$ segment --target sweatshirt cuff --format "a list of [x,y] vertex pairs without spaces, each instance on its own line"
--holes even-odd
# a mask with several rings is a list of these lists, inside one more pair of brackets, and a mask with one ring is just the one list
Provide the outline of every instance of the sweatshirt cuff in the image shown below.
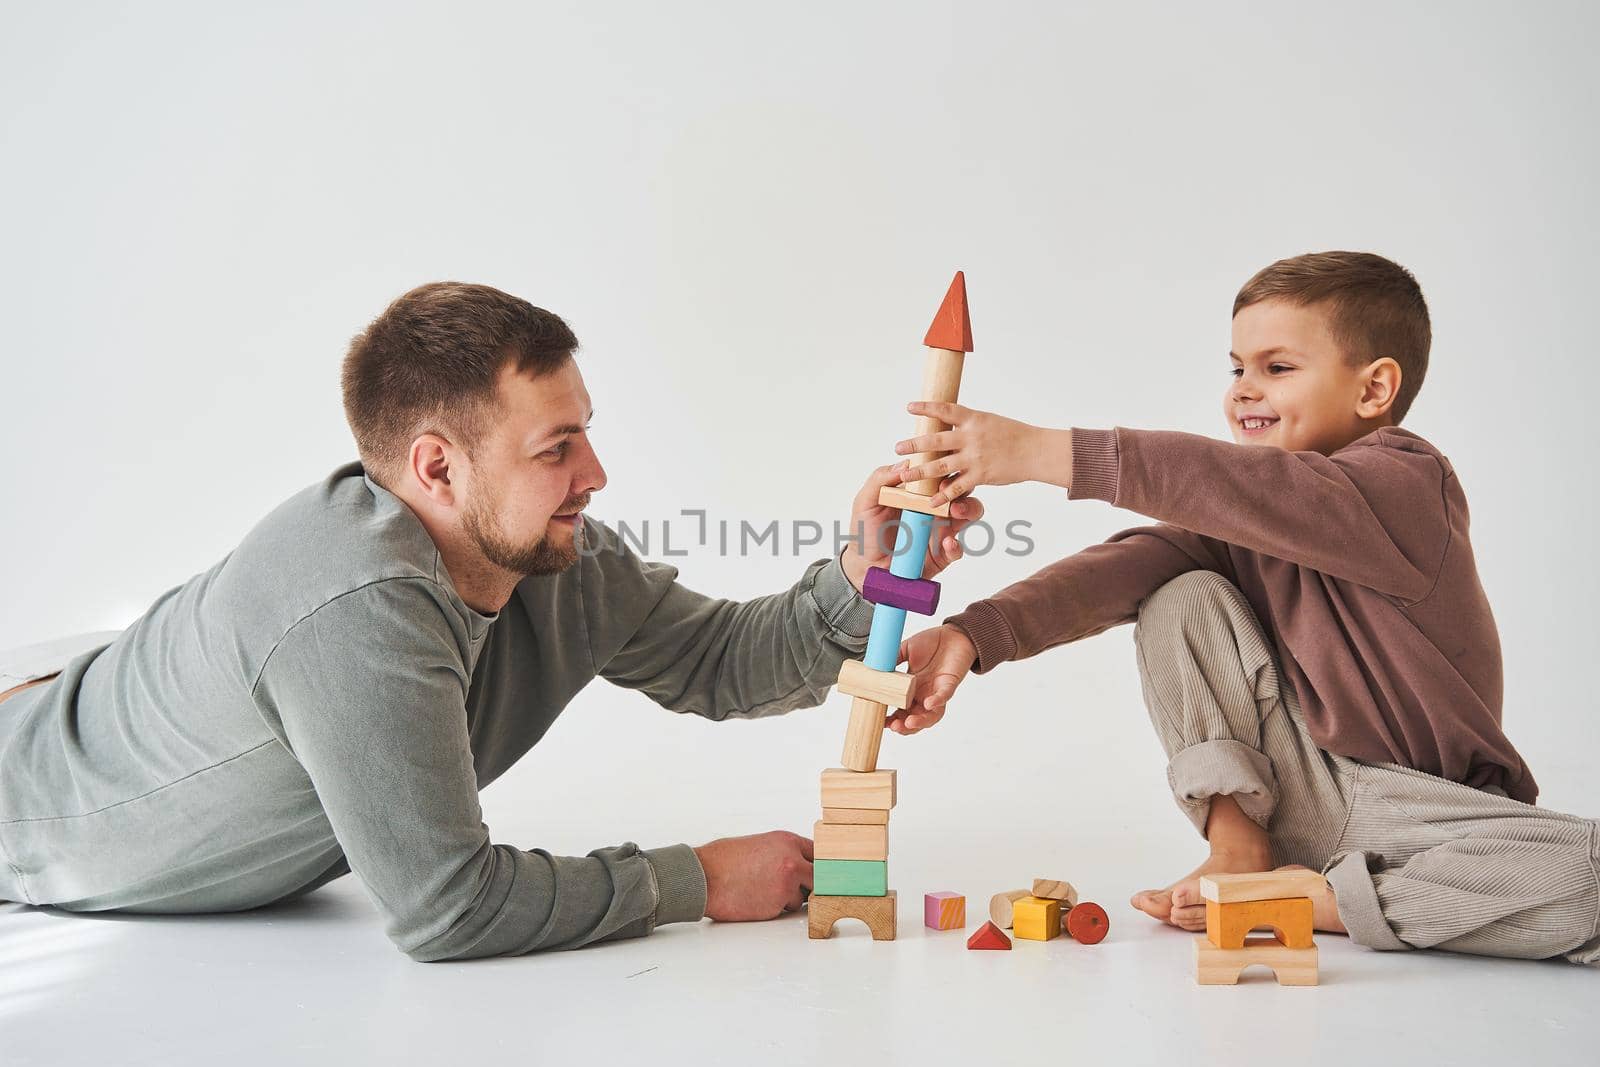
[[651,865],[656,877],[657,903],[653,926],[682,922],[697,922],[705,916],[707,893],[705,874],[691,846],[679,844],[640,852]]
[[978,652],[973,668],[974,673],[983,674],[997,664],[1013,659],[1018,651],[1015,636],[1001,610],[989,601],[977,601],[963,611],[944,620],[945,624],[956,627],[971,640]]
[[1404,950],[1412,947],[1397,937],[1384,918],[1374,882],[1367,865],[1367,853],[1357,851],[1348,853],[1338,860],[1324,873],[1335,895],[1338,913],[1351,939],[1357,943],[1376,950]]
[[1118,488],[1118,480],[1120,458],[1116,430],[1093,430],[1073,427],[1071,431],[1072,455],[1071,483],[1068,492],[1069,499],[1096,499],[1115,504]]
[[810,592],[817,611],[831,630],[849,644],[863,646],[870,632],[874,605],[862,598],[844,574],[839,556],[823,563],[815,573]]

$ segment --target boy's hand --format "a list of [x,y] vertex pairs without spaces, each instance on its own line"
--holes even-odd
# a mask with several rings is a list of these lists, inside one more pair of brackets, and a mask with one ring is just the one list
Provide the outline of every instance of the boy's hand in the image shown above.
[[899,659],[916,678],[911,707],[897,711],[888,721],[888,729],[900,734],[911,734],[936,724],[942,719],[948,702],[978,656],[975,646],[963,631],[949,624],[918,632],[902,643]]
[[[878,505],[878,494],[883,487],[899,484],[906,462],[880,467],[873,471],[853,501],[850,534],[860,536],[860,540],[852,542],[841,555],[841,564],[846,576],[859,593],[862,589],[867,570],[875,566],[887,568],[891,565],[898,532],[893,525],[900,517],[900,510]],[[983,504],[974,497],[957,502],[951,507],[951,520],[935,519],[921,577],[932,578],[963,554],[957,535],[964,527],[982,518]]]
[[933,452],[950,453],[928,463],[906,468],[900,476],[903,484],[931,478],[943,479],[938,491],[930,500],[934,506],[959,498],[980,485],[1003,485],[1032,480],[1066,486],[1071,473],[1071,432],[1037,427],[990,413],[947,402],[915,401],[907,406],[912,414],[932,417],[952,426],[949,430],[898,442],[895,453],[905,455]]

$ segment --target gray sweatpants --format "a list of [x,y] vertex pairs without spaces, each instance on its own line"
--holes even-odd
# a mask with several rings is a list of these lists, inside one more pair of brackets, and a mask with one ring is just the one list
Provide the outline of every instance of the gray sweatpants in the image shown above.
[[1561,955],[1576,963],[1600,964],[1600,821],[1553,812],[1396,765],[1362,762],[1321,751],[1308,734],[1293,688],[1282,679],[1271,647],[1242,592],[1215,572],[1190,572],[1163,586],[1141,606],[1135,639],[1145,700],[1169,760],[1168,778],[1178,803],[1203,835],[1211,796],[1232,794],[1246,814],[1267,830],[1277,863],[1299,863],[1326,873],[1352,940],[1375,949],[1434,948],[1496,956],[1543,958]]

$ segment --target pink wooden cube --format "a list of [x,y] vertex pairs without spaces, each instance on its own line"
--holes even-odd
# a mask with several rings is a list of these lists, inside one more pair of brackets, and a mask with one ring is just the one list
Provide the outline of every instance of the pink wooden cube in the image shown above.
[[939,930],[962,929],[966,926],[965,903],[964,895],[952,892],[925,893],[925,925],[929,928]]

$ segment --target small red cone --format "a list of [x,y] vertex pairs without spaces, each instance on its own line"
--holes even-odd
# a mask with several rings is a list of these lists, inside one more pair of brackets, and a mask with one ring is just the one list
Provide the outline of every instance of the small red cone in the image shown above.
[[925,337],[924,344],[929,347],[970,353],[974,348],[967,303],[964,273],[958,270]]

